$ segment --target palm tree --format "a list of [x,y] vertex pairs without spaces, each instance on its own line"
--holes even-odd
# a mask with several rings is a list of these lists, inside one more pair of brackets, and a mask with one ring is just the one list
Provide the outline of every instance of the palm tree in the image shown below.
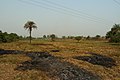
[[32,28],[37,28],[37,27],[33,21],[28,21],[24,26],[24,28],[29,30],[30,38],[30,45],[31,43],[31,36]]

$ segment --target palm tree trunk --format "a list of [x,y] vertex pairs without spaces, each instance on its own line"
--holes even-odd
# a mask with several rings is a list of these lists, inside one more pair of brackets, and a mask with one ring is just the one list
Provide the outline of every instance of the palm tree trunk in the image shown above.
[[31,29],[30,31],[30,45],[31,43]]

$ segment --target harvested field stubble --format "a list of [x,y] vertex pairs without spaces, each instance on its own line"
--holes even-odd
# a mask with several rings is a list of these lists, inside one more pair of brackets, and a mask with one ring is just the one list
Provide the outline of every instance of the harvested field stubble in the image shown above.
[[[49,80],[70,79],[78,79],[78,80],[82,78],[84,79],[88,79],[89,80],[88,77],[91,76],[90,79],[100,79],[101,77],[101,80],[119,80],[120,78],[120,46],[116,44],[115,45],[108,43],[105,41],[88,41],[86,40],[82,41],[82,40],[78,43],[75,42],[77,41],[67,39],[66,40],[58,41],[57,40],[53,42],[45,40],[33,40],[31,45],[30,46],[29,41],[25,40],[20,41],[16,42],[8,43],[4,43],[0,44],[0,79],[7,80],[35,80],[33,79],[42,80]],[[81,78],[77,77],[80,76]]]

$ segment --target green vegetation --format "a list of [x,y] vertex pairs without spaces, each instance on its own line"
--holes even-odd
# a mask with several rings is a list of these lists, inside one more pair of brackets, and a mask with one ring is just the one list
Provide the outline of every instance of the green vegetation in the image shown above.
[[97,38],[95,39],[98,39],[102,36],[99,35],[94,36]]
[[112,26],[114,27],[111,28],[111,31],[107,32],[106,37],[107,38],[109,38],[109,42],[113,42],[117,43],[120,42],[120,24],[116,24]]
[[75,39],[79,42],[82,38],[82,36],[76,36]]
[[56,35],[55,34],[51,34],[50,37],[52,41],[55,41]]
[[62,36],[62,39],[66,39],[66,36]]
[[0,31],[0,43],[3,43],[16,41],[20,39],[22,39],[22,37],[17,35],[16,33],[12,33],[8,34],[9,33],[5,32]]
[[46,38],[48,37],[45,35],[43,35],[44,40]]

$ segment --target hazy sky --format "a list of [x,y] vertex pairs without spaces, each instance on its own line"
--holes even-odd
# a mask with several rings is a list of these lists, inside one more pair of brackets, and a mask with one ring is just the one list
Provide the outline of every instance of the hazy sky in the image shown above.
[[27,36],[29,35],[28,31],[23,28],[24,24],[28,21],[31,20],[35,22],[38,27],[37,29],[33,30],[32,35],[36,37],[38,37],[44,35],[51,34],[53,33],[59,36],[61,36],[66,35],[64,36],[72,35],[74,36],[79,35],[88,36],[86,35],[94,36],[98,34],[101,35],[105,35],[107,31],[109,31],[112,26],[116,23],[120,23],[120,0],[111,0],[0,0],[0,30],[8,32],[14,32],[18,34],[23,36]]

